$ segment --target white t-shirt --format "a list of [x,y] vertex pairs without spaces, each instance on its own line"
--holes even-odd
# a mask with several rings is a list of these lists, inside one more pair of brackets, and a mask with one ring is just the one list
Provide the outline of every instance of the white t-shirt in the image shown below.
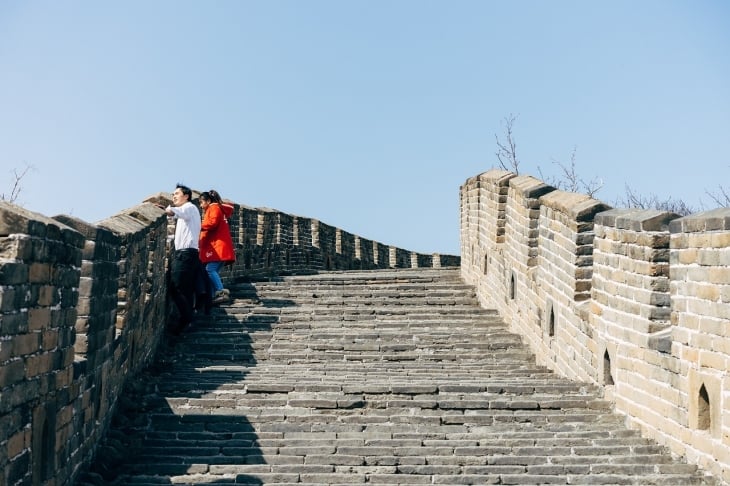
[[174,244],[176,250],[188,249],[190,248],[199,249],[199,237],[201,229],[201,216],[199,211],[195,205],[188,201],[179,207],[169,206],[168,209],[174,213],[174,217],[176,221]]

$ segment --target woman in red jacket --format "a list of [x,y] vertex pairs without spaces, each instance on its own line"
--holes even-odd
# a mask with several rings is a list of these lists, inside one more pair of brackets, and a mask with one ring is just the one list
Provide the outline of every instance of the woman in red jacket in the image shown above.
[[213,304],[219,304],[230,300],[230,291],[224,288],[220,276],[220,271],[226,263],[232,263],[235,259],[235,252],[230,230],[227,219],[233,213],[233,206],[223,203],[218,191],[213,190],[201,193],[199,198],[200,206],[204,213],[199,240],[199,253],[201,262],[205,265],[213,292]]

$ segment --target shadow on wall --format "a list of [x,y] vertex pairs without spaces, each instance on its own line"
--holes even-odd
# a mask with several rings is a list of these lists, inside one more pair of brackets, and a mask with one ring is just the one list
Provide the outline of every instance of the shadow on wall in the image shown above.
[[[153,475],[155,484],[175,484],[184,476],[198,484],[217,484],[226,483],[265,484],[255,476],[239,472],[252,466],[266,464],[255,424],[237,406],[237,399],[243,391],[241,383],[257,364],[252,335],[259,333],[269,333],[279,318],[268,313],[267,308],[294,305],[290,300],[263,301],[257,312],[231,306],[229,311],[214,309],[211,316],[199,316],[193,326],[182,336],[172,339],[161,349],[155,362],[130,384],[122,397],[113,426],[97,454],[98,459],[87,474],[77,482],[77,486],[99,484],[100,480],[112,483],[138,483]],[[235,289],[236,298],[258,302],[245,285]],[[252,386],[246,393],[255,393]]]
[[[0,456],[0,484],[33,483],[52,478],[60,484],[72,480],[97,453],[97,445],[107,431],[125,385],[152,362],[165,335],[165,325],[175,312],[168,299],[166,273],[174,224],[156,204],[169,205],[170,193],[159,193],[140,204],[94,224],[63,215],[50,218],[0,200],[0,300],[2,379],[0,386],[0,419],[7,420],[8,427],[0,427],[0,443],[24,445],[18,451]],[[237,250],[237,262],[224,272],[226,286],[284,275],[333,270],[460,265],[460,256],[418,254],[368,240],[312,219],[290,215],[273,210],[236,205],[230,224]],[[287,305],[268,301],[269,306]]]

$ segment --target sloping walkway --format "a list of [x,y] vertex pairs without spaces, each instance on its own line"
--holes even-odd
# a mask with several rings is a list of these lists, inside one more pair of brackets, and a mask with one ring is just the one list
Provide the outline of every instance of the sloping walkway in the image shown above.
[[518,336],[509,333],[498,314],[478,307],[473,288],[462,283],[458,269],[405,269],[382,271],[339,272],[284,278],[280,281],[241,285],[232,289],[236,301],[218,309],[175,340],[123,398],[115,425],[91,470],[76,485],[245,484],[351,485],[473,484],[531,485],[552,484],[715,485],[715,481],[627,428],[594,386],[565,380],[537,364]]

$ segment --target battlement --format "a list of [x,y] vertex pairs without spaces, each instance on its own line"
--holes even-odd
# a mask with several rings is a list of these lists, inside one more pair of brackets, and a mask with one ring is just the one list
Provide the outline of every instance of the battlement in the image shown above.
[[[93,224],[63,214],[52,218],[0,201],[0,467],[0,484],[72,484],[82,466],[89,462],[109,427],[120,393],[139,371],[150,364],[163,340],[166,321],[173,311],[167,297],[167,261],[173,224],[154,203],[169,204],[171,195],[161,192],[141,204]],[[230,282],[330,270],[459,266],[459,256],[417,253],[366,239],[313,219],[295,216],[269,209],[235,205],[231,224],[238,260],[222,272],[223,281]]]
[[461,188],[461,267],[464,280],[476,286],[481,305],[498,310],[513,331],[519,333],[535,353],[539,362],[568,378],[603,385],[605,395],[633,427],[725,481],[730,481],[730,409],[728,371],[730,364],[730,209],[726,208],[685,216],[655,210],[615,209],[588,196],[556,190],[538,179],[493,169],[467,180]]
[[[537,355],[538,362],[569,378],[599,385],[631,426],[727,482],[730,478],[730,427],[727,372],[730,357],[730,209],[720,209],[683,217],[662,211],[613,208],[588,196],[560,191],[535,178],[496,170],[468,179],[461,188],[461,256],[416,253],[362,238],[317,220],[238,204],[230,221],[237,249],[237,262],[223,270],[224,281],[236,282],[331,270],[460,266],[463,279],[475,286],[482,306],[496,309]],[[168,301],[166,272],[172,223],[154,203],[168,204],[170,194],[162,193],[93,225],[69,216],[46,217],[0,201],[0,423],[1,484],[41,484],[52,478],[56,485],[71,484],[80,467],[90,459],[108,428],[123,386],[152,361],[164,337],[165,322],[174,310]]]

